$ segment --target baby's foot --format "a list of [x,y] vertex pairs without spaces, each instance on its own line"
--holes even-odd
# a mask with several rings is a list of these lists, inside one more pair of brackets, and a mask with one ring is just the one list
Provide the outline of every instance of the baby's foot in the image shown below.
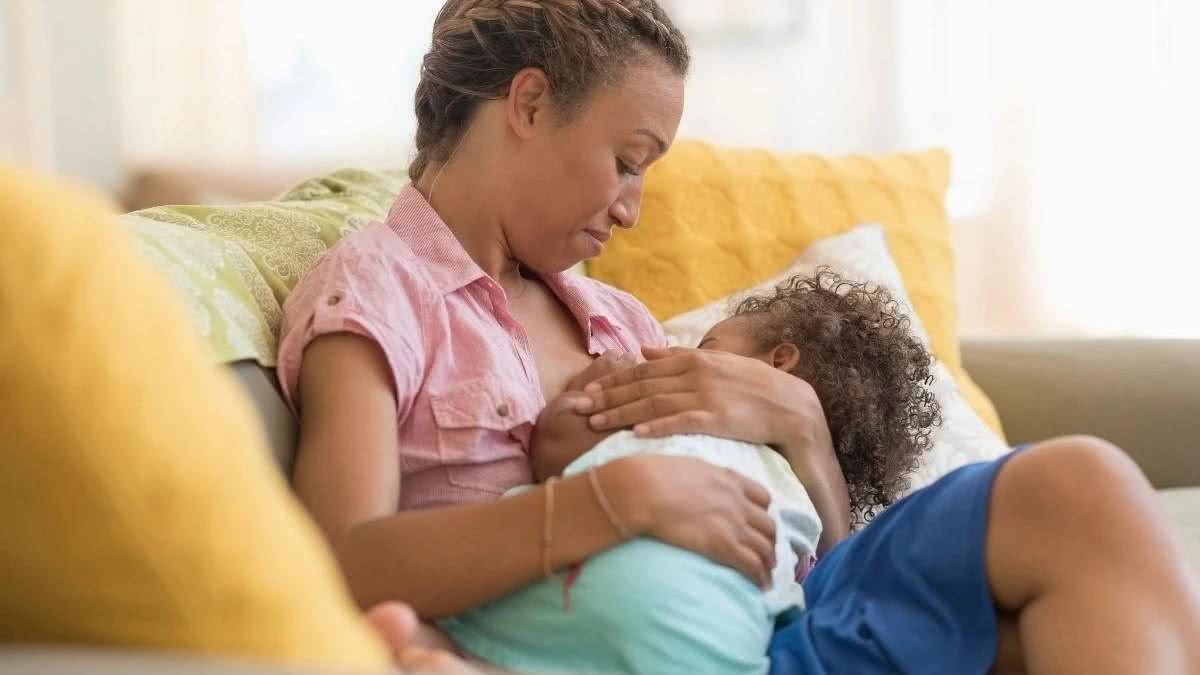
[[454,654],[455,646],[447,636],[435,627],[421,623],[411,608],[401,603],[384,603],[367,612],[366,618],[390,649],[394,662],[402,667],[415,673],[426,673],[430,675],[481,675],[479,671],[468,665]]

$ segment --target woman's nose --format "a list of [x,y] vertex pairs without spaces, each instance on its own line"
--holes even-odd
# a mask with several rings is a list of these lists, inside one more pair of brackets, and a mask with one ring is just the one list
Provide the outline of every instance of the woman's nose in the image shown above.
[[614,203],[610,209],[610,215],[617,226],[626,229],[630,229],[635,226],[639,215],[640,197],[640,190],[636,195],[630,194],[624,194]]

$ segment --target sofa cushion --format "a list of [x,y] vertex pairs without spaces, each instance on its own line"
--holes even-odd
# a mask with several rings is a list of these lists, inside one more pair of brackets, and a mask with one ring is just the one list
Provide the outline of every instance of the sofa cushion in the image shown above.
[[834,157],[719,148],[702,142],[680,141],[647,175],[639,228],[618,233],[602,256],[588,265],[590,275],[637,295],[661,321],[765,280],[783,270],[803,249],[819,239],[845,232],[860,223],[881,222],[915,308],[929,332],[933,349],[952,374],[977,413],[997,432],[1000,423],[988,399],[962,369],[958,342],[956,282],[950,228],[943,203],[949,175],[949,156],[939,151],[901,155]]
[[71,643],[198,653],[245,661],[350,670],[384,667],[389,659],[355,608],[330,552],[271,460],[252,408],[227,373],[216,369],[168,285],[144,261],[107,211],[90,198],[0,167],[0,383],[0,577],[0,643]]
[[122,215],[122,223],[134,233],[144,253],[181,293],[196,326],[222,363],[251,358],[269,367],[275,363],[282,302],[311,264],[342,236],[384,216],[407,178],[400,172],[346,169],[302,183],[273,201],[225,206],[163,206]]

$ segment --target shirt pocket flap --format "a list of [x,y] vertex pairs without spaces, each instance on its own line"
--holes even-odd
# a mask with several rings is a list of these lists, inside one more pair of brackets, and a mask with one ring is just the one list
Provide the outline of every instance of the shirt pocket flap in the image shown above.
[[452,429],[482,428],[499,431],[510,430],[519,425],[532,422],[536,417],[535,406],[523,400],[521,396],[507,394],[492,382],[476,380],[461,385],[453,391],[431,395],[430,400],[434,419],[440,429]]

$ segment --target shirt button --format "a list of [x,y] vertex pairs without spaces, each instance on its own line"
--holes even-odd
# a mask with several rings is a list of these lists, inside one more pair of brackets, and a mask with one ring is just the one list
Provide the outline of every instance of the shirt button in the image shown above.
[[501,403],[496,410],[497,415],[503,418],[508,416],[510,412],[509,406],[505,403]]
[[339,295],[335,294],[328,297],[327,302],[328,306],[334,306],[340,303],[343,298]]

